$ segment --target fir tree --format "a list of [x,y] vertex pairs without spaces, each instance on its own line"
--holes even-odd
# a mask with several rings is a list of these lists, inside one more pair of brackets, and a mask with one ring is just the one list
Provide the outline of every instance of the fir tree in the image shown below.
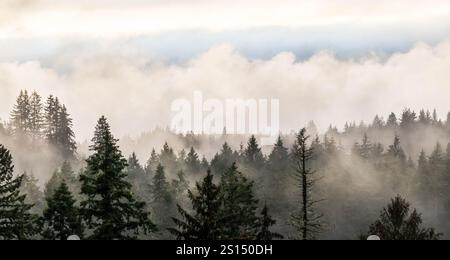
[[259,146],[256,139],[254,135],[252,135],[248,142],[247,147],[244,152],[244,160],[247,166],[249,166],[253,168],[254,169],[259,169],[264,165],[265,161],[265,159],[260,147]]
[[53,196],[47,198],[47,203],[48,207],[44,210],[42,220],[43,225],[42,238],[49,240],[66,240],[69,236],[74,235],[81,237],[83,237],[83,227],[81,217],[79,213],[79,209],[75,206],[76,202],[68,187],[65,182],[62,182],[58,189],[54,192]]
[[387,121],[386,126],[390,128],[394,128],[398,127],[398,120],[395,114],[393,113],[392,112],[389,116]]
[[46,198],[52,197],[54,193],[60,186],[64,182],[68,186],[71,193],[79,193],[80,189],[80,185],[75,175],[71,165],[68,161],[64,161],[60,169],[55,171],[50,179],[45,186],[44,194]]
[[127,179],[132,186],[132,191],[139,199],[144,200],[149,200],[149,187],[150,179],[141,165],[135,153],[132,153],[128,160],[126,171],[127,175]]
[[314,177],[315,172],[311,170],[309,165],[314,152],[311,148],[308,148],[307,142],[309,138],[306,134],[306,130],[302,129],[296,138],[296,141],[293,147],[292,153],[293,155],[296,174],[296,178],[299,183],[299,187],[301,192],[301,201],[300,210],[291,215],[291,225],[297,230],[298,234],[297,238],[304,240],[315,239],[317,234],[322,231],[323,225],[321,221],[323,215],[317,213],[314,207],[320,201],[312,199],[312,193],[316,180]]
[[[221,174],[231,167],[233,163],[237,162],[237,156],[233,155],[233,151],[226,141],[222,147],[220,153],[217,153],[214,157],[211,162],[211,167],[214,173],[219,175]],[[202,167],[205,167],[207,162],[206,159],[203,162],[204,166]]]
[[259,227],[256,236],[256,240],[261,241],[270,241],[276,239],[283,239],[283,236],[277,233],[271,232],[270,228],[276,224],[276,221],[271,218],[268,211],[269,211],[267,206],[266,204],[261,213],[261,217],[259,220]]
[[421,215],[415,209],[410,213],[410,204],[404,199],[398,196],[396,198],[392,199],[390,204],[385,208],[382,211],[378,220],[369,227],[369,235],[377,235],[383,240],[437,240],[440,238],[441,234],[436,233],[434,229],[430,228],[423,228]]
[[43,106],[41,98],[38,93],[34,91],[31,96],[30,99],[30,111],[29,120],[30,132],[32,140],[35,143],[41,139],[42,137],[44,124],[43,111]]
[[30,127],[30,119],[31,111],[30,98],[27,91],[21,91],[17,99],[12,112],[11,113],[11,123],[13,134],[17,137],[24,137],[29,134],[31,130]]
[[254,183],[248,179],[240,172],[238,170],[234,163],[222,176],[220,184],[221,196],[223,200],[222,216],[226,217],[228,220],[225,225],[223,232],[223,238],[231,240],[248,240],[254,238],[256,235],[258,227],[258,218],[256,212],[258,205],[258,201],[255,197],[253,191]]
[[185,160],[185,163],[187,168],[187,172],[190,174],[196,174],[200,172],[201,168],[201,163],[198,155],[193,147],[192,146]]
[[64,105],[59,108],[58,115],[58,123],[56,133],[57,146],[62,154],[63,158],[68,159],[73,159],[75,155],[77,147],[75,139],[75,135],[72,129],[73,125],[72,124],[72,120],[69,115],[65,106]]
[[29,212],[33,205],[25,204],[26,195],[21,195],[20,190],[21,184],[24,177],[23,175],[16,178],[13,175],[14,167],[12,163],[12,157],[9,151],[2,145],[0,145],[0,239],[17,239],[22,240],[31,238],[36,234],[37,230],[35,223],[37,217]]
[[84,219],[91,230],[93,234],[88,238],[98,240],[129,239],[137,239],[139,234],[147,234],[155,230],[155,225],[150,221],[148,213],[144,211],[145,203],[136,201],[131,192],[131,185],[125,180],[126,176],[124,173],[127,163],[117,145],[118,140],[114,138],[110,130],[110,126],[104,116],[99,119],[92,142],[90,149],[93,153],[86,161],[87,165],[86,171],[80,176],[81,184],[81,192],[87,199],[81,203],[81,211]]
[[168,238],[165,232],[171,225],[170,217],[175,213],[174,200],[172,196],[170,184],[168,182],[166,178],[164,168],[162,165],[158,165],[155,175],[153,179],[152,192],[152,200],[151,207],[152,205],[153,217],[154,221],[161,229],[161,238]]
[[155,172],[157,167],[160,163],[159,157],[155,150],[156,149],[152,149],[151,155],[147,162],[145,169],[147,175],[150,176],[154,174]]
[[24,202],[29,205],[33,205],[34,206],[30,209],[30,213],[38,215],[39,213],[40,215],[43,210],[45,205],[44,193],[39,189],[38,184],[38,180],[32,175],[28,175],[27,173],[23,173],[23,178],[21,183],[20,192],[21,194],[26,195],[26,198]]
[[219,187],[213,183],[213,176],[209,170],[202,183],[197,183],[196,186],[197,191],[195,193],[191,191],[188,192],[188,196],[191,202],[193,210],[193,215],[190,214],[180,206],[178,204],[178,209],[181,219],[173,218],[176,228],[170,228],[169,230],[177,239],[192,240],[218,240],[223,239],[223,224],[226,219],[221,213],[221,209],[223,201],[220,196],[221,192]]

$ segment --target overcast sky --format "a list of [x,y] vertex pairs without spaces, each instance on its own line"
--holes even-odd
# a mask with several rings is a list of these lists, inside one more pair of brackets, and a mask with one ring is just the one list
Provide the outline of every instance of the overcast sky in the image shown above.
[[[137,134],[160,124],[166,124],[170,102],[181,95],[189,97],[194,90],[204,90],[211,98],[242,97],[280,98],[285,128],[296,128],[313,118],[324,128],[331,122],[341,126],[348,120],[370,120],[375,114],[401,110],[406,106],[432,108],[436,106],[443,117],[450,108],[448,101],[450,81],[448,70],[450,66],[450,1],[438,0],[299,0],[76,0],[0,0],[0,118],[7,118],[15,97],[21,88],[36,89],[46,95],[52,93],[59,95],[72,111],[79,139],[89,138],[96,118],[102,114],[109,115],[118,135]],[[291,109],[299,110],[293,117],[287,112]],[[125,105],[117,108],[118,101]]]

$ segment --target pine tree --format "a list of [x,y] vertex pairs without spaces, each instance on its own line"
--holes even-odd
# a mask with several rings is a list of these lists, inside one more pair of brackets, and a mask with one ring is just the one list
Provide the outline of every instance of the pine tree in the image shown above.
[[46,198],[48,207],[44,210],[42,220],[43,226],[42,237],[47,240],[66,240],[69,236],[74,235],[81,237],[83,237],[83,228],[82,221],[79,210],[75,205],[76,202],[68,187],[65,182],[62,182],[58,189],[54,192],[53,196]]
[[42,138],[44,122],[43,113],[43,106],[41,98],[39,94],[35,91],[31,94],[30,101],[30,114],[29,118],[30,132],[32,140],[35,143],[39,141]]
[[13,175],[14,167],[12,163],[12,157],[9,151],[2,145],[0,145],[0,239],[17,239],[22,240],[31,238],[36,234],[37,228],[34,224],[37,218],[37,217],[29,212],[33,205],[25,204],[26,195],[20,195],[20,187],[24,177],[23,175],[16,178]]
[[188,192],[188,196],[191,202],[194,213],[191,215],[178,204],[178,209],[181,219],[173,218],[174,223],[176,224],[177,228],[170,228],[169,230],[177,239],[192,240],[218,240],[223,239],[223,223],[225,223],[226,218],[221,213],[221,209],[223,201],[220,196],[221,192],[219,187],[213,183],[213,176],[209,170],[202,183],[197,183],[196,186],[197,191],[195,193],[191,191]]
[[158,165],[160,164],[160,160],[158,155],[155,150],[156,149],[152,149],[151,155],[147,162],[145,169],[147,175],[150,176],[154,174]]
[[248,142],[247,147],[244,152],[244,158],[246,165],[253,168],[254,169],[261,169],[265,163],[265,159],[260,147],[259,146],[256,139],[254,135],[252,135]]
[[149,194],[150,188],[149,190],[150,178],[146,173],[144,169],[137,158],[137,155],[133,152],[131,156],[130,156],[128,160],[128,164],[126,170],[127,175],[127,179],[132,186],[132,190],[135,195],[141,200],[147,201],[150,197]]
[[267,206],[266,204],[261,213],[261,217],[259,220],[259,225],[258,223],[259,228],[256,235],[256,240],[261,241],[270,241],[276,239],[283,239],[283,236],[277,233],[275,233],[271,231],[270,230],[271,227],[276,224],[276,221],[271,218],[268,211],[269,211]]
[[24,137],[28,135],[31,131],[30,126],[30,117],[31,113],[30,98],[26,90],[21,91],[17,99],[12,112],[11,113],[11,123],[13,134],[17,137]]
[[38,215],[39,213],[40,215],[43,210],[45,205],[44,193],[39,189],[38,184],[38,180],[32,175],[33,174],[29,175],[27,173],[23,173],[23,178],[21,183],[20,192],[21,194],[26,195],[26,198],[24,202],[29,205],[33,205],[34,206],[30,209],[30,213]]
[[377,235],[383,240],[438,240],[442,234],[437,234],[433,228],[422,228],[422,220],[421,215],[414,209],[410,214],[410,204],[404,199],[399,196],[393,199],[392,199],[390,204],[385,208],[382,211],[378,220],[369,227],[369,235]]
[[75,155],[77,147],[76,144],[74,131],[72,129],[73,125],[70,116],[67,111],[66,107],[63,105],[59,108],[58,115],[58,123],[56,131],[56,135],[57,145],[62,154],[63,158],[68,159],[73,159]]
[[249,180],[240,172],[238,170],[234,163],[222,176],[220,184],[221,196],[223,200],[222,216],[224,216],[228,218],[223,231],[224,238],[230,240],[246,240],[253,239],[256,235],[258,228],[258,218],[256,212],[258,205],[258,200],[255,198],[253,189],[254,187],[254,182]]
[[294,213],[291,217],[291,225],[296,229],[299,234],[297,238],[304,240],[315,239],[317,234],[322,231],[323,225],[321,221],[323,215],[316,212],[314,207],[320,201],[312,199],[312,193],[316,180],[314,177],[315,172],[311,170],[309,165],[314,152],[311,148],[308,148],[307,142],[309,138],[306,134],[306,130],[302,129],[296,138],[296,141],[293,147],[292,152],[294,159],[296,174],[296,179],[298,180],[301,193],[301,202],[300,211]]
[[[211,162],[211,168],[214,174],[216,174],[220,175],[232,166],[232,164],[236,162],[238,158],[233,153],[233,151],[226,141],[222,147],[220,153],[217,153],[214,157]],[[205,157],[203,162],[204,166],[203,167],[205,168],[207,162]]]
[[68,186],[71,193],[79,194],[80,189],[80,184],[75,175],[71,165],[68,161],[64,161],[60,169],[55,171],[50,179],[45,186],[44,194],[46,198],[53,197],[54,193],[60,186],[64,182]]
[[86,198],[81,204],[81,211],[84,219],[91,230],[92,228],[92,235],[88,238],[97,240],[130,239],[137,239],[140,234],[147,234],[155,230],[155,225],[150,221],[148,213],[144,211],[145,203],[136,201],[131,192],[131,185],[125,180],[126,176],[124,173],[127,163],[117,145],[118,140],[113,137],[106,119],[103,115],[99,120],[97,125],[90,149],[94,153],[86,160],[87,164],[86,171],[79,177],[82,184],[81,191]]
[[44,109],[45,113],[44,112],[45,118],[45,132],[44,130],[46,140],[49,144],[53,145],[57,145],[58,143],[57,135],[59,123],[59,115],[60,105],[59,100],[58,98],[51,95],[47,98],[46,104]]
[[192,146],[185,160],[185,163],[187,168],[187,172],[190,174],[196,174],[200,172],[201,168],[201,163],[198,155],[193,147]]
[[152,192],[152,201],[151,206],[154,213],[153,216],[154,222],[160,227],[162,232],[160,235],[163,236],[160,238],[168,238],[165,232],[171,225],[170,217],[175,214],[174,199],[172,196],[170,184],[168,182],[166,178],[164,168],[162,165],[158,165],[155,175],[153,179]]
[[390,128],[394,128],[398,127],[398,120],[395,114],[393,113],[392,112],[389,116],[387,121],[386,126]]
[[402,147],[401,148],[400,139],[398,135],[395,135],[394,142],[393,144],[389,146],[388,153],[391,157],[398,159],[402,162],[406,162],[406,156]]

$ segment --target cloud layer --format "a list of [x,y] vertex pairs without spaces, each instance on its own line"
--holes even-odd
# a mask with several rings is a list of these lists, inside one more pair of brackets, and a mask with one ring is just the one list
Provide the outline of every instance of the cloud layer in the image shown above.
[[233,30],[245,30],[273,26],[293,28],[309,26],[325,26],[335,24],[340,24],[366,26],[385,26],[402,24],[414,26],[419,30],[422,24],[434,24],[439,23],[441,19],[448,18],[450,14],[450,3],[445,0],[401,0],[393,1],[383,0],[375,2],[371,0],[319,0],[315,1],[301,0],[246,0],[242,1],[232,0],[163,0],[154,0],[150,1],[138,0],[123,1],[113,0],[81,0],[77,1],[65,0],[2,0],[0,4],[0,17],[4,17],[0,23],[0,38],[21,37],[47,37],[64,36],[117,37],[142,35],[161,32],[202,29],[214,31]]
[[281,125],[284,130],[297,129],[313,118],[323,129],[330,123],[342,126],[347,120],[371,120],[375,114],[387,115],[391,111],[400,112],[404,107],[421,108],[437,108],[442,117],[450,110],[448,99],[450,95],[450,77],[448,73],[450,66],[450,43],[446,42],[433,47],[423,44],[419,44],[406,53],[398,53],[386,58],[371,56],[356,60],[351,59],[341,60],[326,52],[319,53],[304,62],[297,62],[293,53],[281,53],[269,60],[252,60],[241,54],[229,45],[217,46],[182,65],[166,65],[131,52],[106,51],[93,53],[85,53],[69,59],[61,56],[59,62],[71,65],[63,72],[45,67],[36,61],[21,63],[0,63],[0,85],[2,92],[0,99],[0,116],[6,119],[20,89],[36,90],[45,95],[52,93],[59,96],[68,107],[73,116],[77,134],[80,140],[90,137],[97,118],[103,114],[108,116],[117,135],[137,134],[157,126],[164,126],[170,123],[170,103],[177,98],[192,98],[193,91],[203,91],[206,98],[279,98],[281,103]]

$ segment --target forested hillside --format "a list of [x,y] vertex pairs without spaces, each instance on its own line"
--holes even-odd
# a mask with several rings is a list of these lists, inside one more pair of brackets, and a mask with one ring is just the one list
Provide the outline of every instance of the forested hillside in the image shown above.
[[97,125],[92,127],[93,140],[77,145],[70,110],[56,97],[50,96],[45,100],[37,93],[23,90],[12,110],[10,119],[0,125],[0,239],[64,239],[73,234],[88,239],[252,239],[262,240],[283,239],[359,239],[375,233],[383,239],[437,239],[450,237],[450,116],[444,121],[438,118],[436,111],[421,110],[417,113],[409,109],[388,115],[386,121],[378,114],[371,123],[347,123],[341,131],[333,125],[322,134],[312,122],[304,128],[281,134],[274,146],[260,147],[257,136],[228,135],[226,131],[218,136],[194,135],[178,135],[166,130],[158,129],[135,138],[116,139],[106,118],[100,116]]

